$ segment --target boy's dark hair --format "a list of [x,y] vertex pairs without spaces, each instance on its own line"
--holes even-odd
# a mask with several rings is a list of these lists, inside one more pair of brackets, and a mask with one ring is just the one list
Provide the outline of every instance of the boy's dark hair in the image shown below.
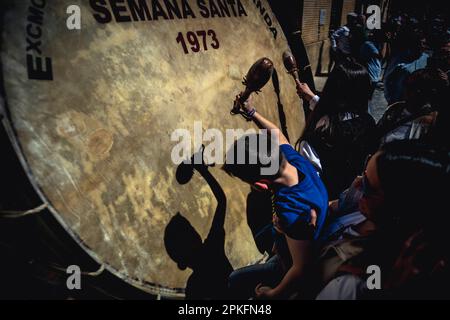
[[[260,160],[264,157],[271,157],[273,149],[279,152],[278,148],[274,149],[275,145],[271,138],[270,134],[261,134],[247,134],[236,140],[227,152],[226,157],[226,161],[222,168],[226,172],[230,175],[238,178],[248,183],[252,183],[256,182],[262,178],[273,178],[273,176],[264,176],[260,173],[262,168],[270,166],[270,164],[263,164]],[[270,160],[277,159],[277,157],[274,157]]]

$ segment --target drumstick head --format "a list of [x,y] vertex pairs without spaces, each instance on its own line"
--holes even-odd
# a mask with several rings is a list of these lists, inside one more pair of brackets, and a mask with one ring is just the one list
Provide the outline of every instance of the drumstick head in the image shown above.
[[290,51],[285,51],[283,54],[283,59],[284,65],[287,71],[290,72],[294,71],[298,69],[297,63],[294,56],[293,55]]
[[254,63],[249,70],[245,78],[245,84],[249,90],[253,92],[261,90],[267,83],[271,79],[274,68],[274,64],[270,59],[266,58],[261,58]]

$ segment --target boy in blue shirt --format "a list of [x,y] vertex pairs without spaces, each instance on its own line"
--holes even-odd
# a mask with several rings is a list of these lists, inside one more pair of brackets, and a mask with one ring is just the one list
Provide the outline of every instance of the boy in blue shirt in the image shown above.
[[[303,281],[311,260],[312,246],[314,241],[318,238],[326,217],[328,205],[328,198],[326,189],[321,180],[318,172],[310,162],[295,151],[278,127],[258,113],[254,107],[251,98],[240,107],[245,118],[253,120],[260,129],[266,129],[270,135],[275,136],[279,146],[279,169],[273,174],[269,176],[261,174],[262,165],[245,163],[241,164],[236,164],[227,157],[227,163],[223,166],[226,172],[250,184],[255,188],[272,192],[273,214],[273,227],[275,236],[274,255],[267,263],[250,266],[234,271],[229,278],[229,285],[236,298],[248,298],[253,295],[262,299],[275,299],[286,298],[296,291]],[[246,160],[252,154],[260,155],[260,146],[255,149],[245,142]]]

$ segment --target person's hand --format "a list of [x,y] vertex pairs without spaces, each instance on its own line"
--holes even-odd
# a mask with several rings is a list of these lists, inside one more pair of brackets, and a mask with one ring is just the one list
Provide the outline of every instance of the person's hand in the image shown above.
[[273,299],[275,298],[275,295],[273,293],[273,289],[269,287],[265,286],[263,286],[260,282],[255,289],[255,294],[256,294],[255,298],[258,299],[262,300]]
[[315,228],[317,224],[317,213],[315,209],[311,209],[310,213],[310,217],[311,219],[309,225]]
[[330,212],[335,213],[338,211],[339,205],[339,200],[337,199],[335,200],[329,201],[328,207],[330,211]]
[[[284,234],[280,225],[280,219],[277,214],[274,214],[272,217],[272,222],[274,229],[280,233]],[[317,212],[315,209],[311,209],[310,212],[310,220],[309,225],[313,226],[311,227],[316,227],[317,221]]]
[[362,181],[363,177],[361,176],[357,176],[352,183],[349,189],[356,189],[360,190],[362,186]]
[[296,81],[297,94],[302,98],[306,99],[308,102],[312,100],[312,99],[315,95],[306,83],[303,83],[299,81]]
[[[442,272],[446,265],[445,259],[443,254],[433,254],[434,250],[432,244],[424,238],[422,230],[420,230],[412,235],[405,241],[401,250],[395,262],[391,272],[383,286],[385,288],[393,288],[404,287],[406,284],[414,282],[415,280],[425,276],[432,276],[433,274]],[[426,261],[423,257],[427,257]]]
[[280,220],[278,216],[279,215],[274,214],[272,217],[272,223],[275,230],[280,233],[284,233],[283,232],[280,226]]

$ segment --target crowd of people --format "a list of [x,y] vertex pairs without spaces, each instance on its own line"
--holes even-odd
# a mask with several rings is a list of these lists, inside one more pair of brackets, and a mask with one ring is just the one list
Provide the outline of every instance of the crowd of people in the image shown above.
[[[310,114],[307,119],[305,129],[297,145],[292,146],[275,125],[256,110],[251,98],[241,106],[242,112],[260,127],[279,136],[280,170],[272,176],[260,175],[260,164],[226,164],[223,170],[272,197],[274,247],[267,262],[236,270],[229,276],[229,289],[233,298],[286,299],[357,299],[450,298],[446,285],[449,281],[449,243],[445,231],[449,221],[446,203],[449,187],[449,155],[448,142],[450,122],[447,102],[449,97],[450,39],[449,22],[440,17],[418,19],[404,14],[395,15],[379,30],[367,30],[364,16],[350,13],[346,25],[335,31],[331,37],[334,66],[321,93],[314,93],[305,83],[297,82],[298,95],[309,103]],[[368,107],[375,88],[382,88],[389,105],[378,123],[370,114]],[[375,289],[366,285],[374,267],[381,272],[380,284]],[[261,152],[246,142],[246,150],[249,154]]]

